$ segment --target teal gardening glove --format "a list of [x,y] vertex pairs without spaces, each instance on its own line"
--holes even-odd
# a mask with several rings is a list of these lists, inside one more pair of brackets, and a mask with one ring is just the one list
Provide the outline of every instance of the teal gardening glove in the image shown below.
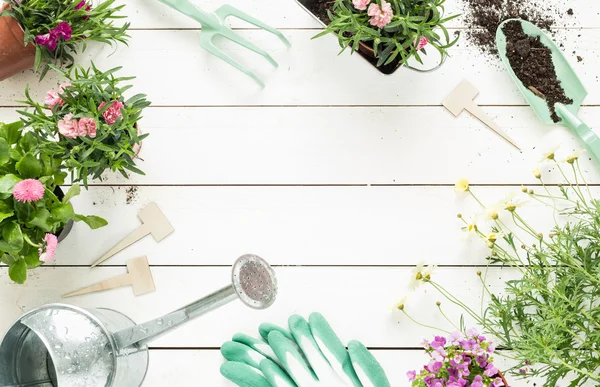
[[308,321],[295,314],[288,319],[289,331],[271,324],[262,324],[259,328],[259,333],[265,341],[256,339],[244,334],[236,334],[231,341],[225,343],[220,350],[227,360],[221,367],[221,374],[241,387],[340,387],[344,386],[359,387],[391,387],[382,367],[364,346],[357,341],[350,341],[347,350],[323,316],[317,313],[312,313]]

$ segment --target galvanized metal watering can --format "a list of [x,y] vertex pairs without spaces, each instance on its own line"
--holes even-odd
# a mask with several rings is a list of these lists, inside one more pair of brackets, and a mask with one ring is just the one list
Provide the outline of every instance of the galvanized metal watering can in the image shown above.
[[244,255],[235,262],[232,273],[232,284],[184,307],[159,318],[137,325],[124,314],[110,309],[86,309],[64,304],[50,304],[31,311],[22,316],[8,331],[0,345],[0,387],[139,387],[143,381],[148,367],[148,342],[190,320],[220,307],[237,298],[251,308],[265,309],[274,303],[277,291],[277,284],[274,271],[263,259],[254,255]]

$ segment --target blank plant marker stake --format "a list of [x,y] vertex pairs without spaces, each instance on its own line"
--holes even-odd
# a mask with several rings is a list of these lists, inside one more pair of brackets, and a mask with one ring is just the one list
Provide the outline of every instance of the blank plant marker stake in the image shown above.
[[153,202],[152,202],[139,212],[138,216],[142,222],[141,226],[120,242],[92,264],[92,268],[103,262],[112,256],[151,233],[157,243],[172,233],[174,229],[157,205]]
[[479,93],[478,89],[465,79],[450,93],[442,103],[443,106],[451,112],[455,116],[459,116],[465,109],[474,116],[520,151],[521,150],[511,138],[504,134],[502,130],[473,100]]
[[128,273],[120,276],[103,281],[67,294],[63,295],[64,298],[101,291],[127,286],[131,285],[136,296],[155,291],[155,286],[147,257],[144,256],[132,259],[127,262]]

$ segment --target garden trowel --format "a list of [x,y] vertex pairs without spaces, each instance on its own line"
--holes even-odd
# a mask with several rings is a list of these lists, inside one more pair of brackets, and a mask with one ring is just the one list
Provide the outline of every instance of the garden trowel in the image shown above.
[[153,202],[152,202],[139,212],[138,216],[143,224],[134,231],[91,265],[92,268],[103,262],[112,256],[134,243],[146,236],[151,234],[157,242],[159,242],[172,233],[174,229],[157,205]]
[[[559,48],[545,33],[532,23],[519,19],[508,19],[499,26],[496,36],[496,42],[499,54],[506,68],[520,90],[541,121],[546,124],[560,124],[570,128],[586,146],[597,162],[600,162],[600,142],[598,137],[577,115],[580,106],[587,95],[587,91]],[[556,102],[555,106],[556,114],[562,119],[558,123],[554,122],[551,116],[551,112],[545,99],[535,93],[524,85],[514,72],[507,56],[507,41],[503,29],[504,25],[512,21],[516,21],[521,23],[524,33],[533,37],[539,37],[542,44],[551,50],[552,58],[557,77],[567,97],[573,100],[573,104],[567,105]]]

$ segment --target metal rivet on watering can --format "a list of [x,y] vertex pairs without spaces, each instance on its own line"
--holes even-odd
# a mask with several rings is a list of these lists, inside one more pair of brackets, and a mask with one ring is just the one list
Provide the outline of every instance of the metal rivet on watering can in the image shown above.
[[103,308],[85,309],[63,304],[50,304],[26,313],[10,328],[0,344],[0,386],[73,387],[138,387],[143,382],[148,366],[147,342],[192,319],[220,307],[237,298],[253,309],[265,309],[274,303],[277,292],[277,283],[274,271],[263,259],[254,255],[244,255],[237,260],[233,267],[231,284],[188,305],[164,316],[138,325],[122,313]]

